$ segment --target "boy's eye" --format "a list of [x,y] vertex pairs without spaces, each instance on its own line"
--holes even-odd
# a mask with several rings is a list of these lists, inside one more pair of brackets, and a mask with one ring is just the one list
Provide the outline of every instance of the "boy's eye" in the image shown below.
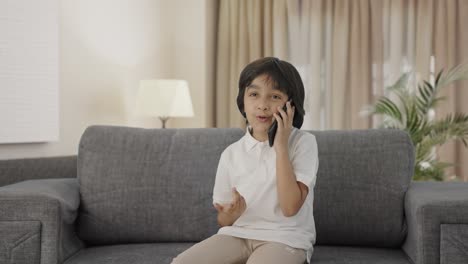
[[273,98],[276,99],[281,99],[281,96],[275,95],[273,95]]
[[250,93],[249,97],[250,96],[256,96],[258,94],[256,93]]

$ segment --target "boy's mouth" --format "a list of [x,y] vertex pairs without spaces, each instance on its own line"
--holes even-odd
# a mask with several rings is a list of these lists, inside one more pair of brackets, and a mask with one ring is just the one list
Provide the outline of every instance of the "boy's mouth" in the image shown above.
[[271,118],[266,116],[256,116],[256,119],[261,122],[265,122],[263,123],[269,122]]

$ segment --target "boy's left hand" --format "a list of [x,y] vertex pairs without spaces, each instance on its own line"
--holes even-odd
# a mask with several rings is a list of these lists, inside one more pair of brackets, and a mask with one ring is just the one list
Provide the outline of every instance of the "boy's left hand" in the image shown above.
[[286,104],[287,109],[286,112],[280,107],[277,109],[279,113],[274,113],[274,116],[277,122],[278,127],[274,141],[273,145],[277,154],[280,151],[287,151],[289,137],[291,133],[293,124],[294,113],[295,107],[291,105],[291,101],[288,101]]

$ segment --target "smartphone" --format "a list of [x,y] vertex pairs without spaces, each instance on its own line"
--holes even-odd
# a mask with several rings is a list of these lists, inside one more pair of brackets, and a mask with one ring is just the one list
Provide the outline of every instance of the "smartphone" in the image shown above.
[[[275,119],[269,129],[268,132],[269,146],[272,147],[274,143],[275,135],[276,137],[277,127],[278,127],[276,119]],[[286,103],[283,108],[284,111],[287,112],[287,108]],[[291,108],[293,105],[291,101],[291,103]],[[281,118],[281,115],[280,116]]]

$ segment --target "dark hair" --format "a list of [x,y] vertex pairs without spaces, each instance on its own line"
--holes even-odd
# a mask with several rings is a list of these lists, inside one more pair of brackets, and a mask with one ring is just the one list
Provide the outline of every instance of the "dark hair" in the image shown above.
[[288,95],[288,100],[292,100],[292,103],[295,107],[293,126],[297,128],[301,127],[303,123],[305,113],[304,106],[304,100],[305,94],[303,82],[296,68],[292,64],[274,57],[266,57],[254,61],[248,64],[241,73],[239,79],[239,90],[237,98],[237,105],[242,115],[246,118],[246,115],[244,109],[244,96],[246,88],[252,83],[255,78],[263,74],[268,75],[268,81],[273,81],[273,89],[277,89]]

